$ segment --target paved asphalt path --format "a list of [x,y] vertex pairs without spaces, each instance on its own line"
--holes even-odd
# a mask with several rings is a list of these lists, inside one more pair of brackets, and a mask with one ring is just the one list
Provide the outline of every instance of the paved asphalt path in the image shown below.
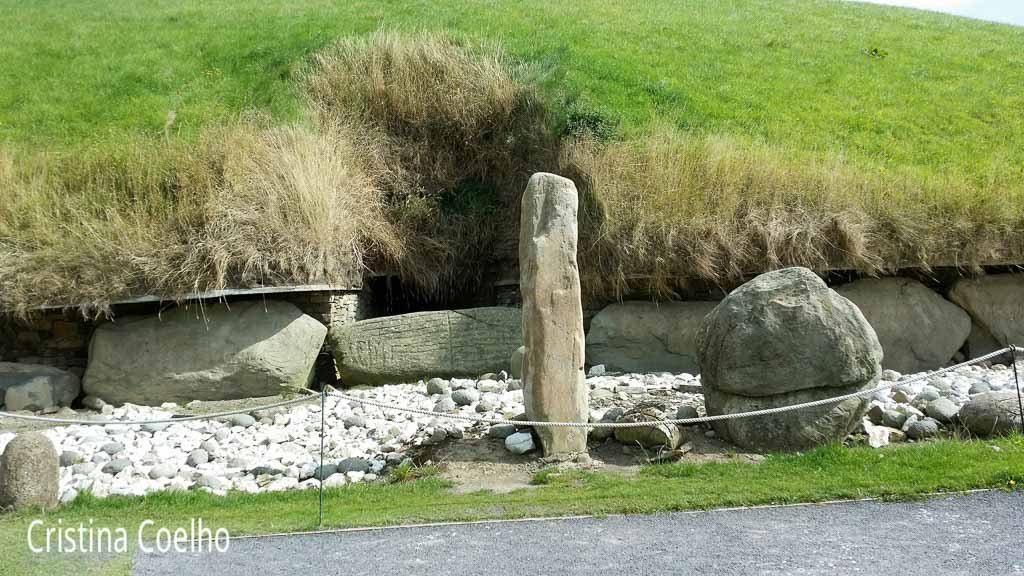
[[391,576],[454,575],[602,575],[667,574],[680,575],[822,575],[843,574],[928,575],[993,575],[1024,574],[1024,497],[1022,493],[986,492],[901,503],[863,502],[686,513],[412,527],[312,535],[232,540],[227,554],[139,555],[134,568],[135,575],[158,576],[380,574]]

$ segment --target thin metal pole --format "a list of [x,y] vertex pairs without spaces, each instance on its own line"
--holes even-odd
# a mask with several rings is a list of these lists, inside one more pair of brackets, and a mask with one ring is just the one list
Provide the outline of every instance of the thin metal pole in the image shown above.
[[321,415],[320,438],[320,465],[317,476],[319,477],[319,517],[318,526],[323,528],[323,500],[324,470],[323,465],[324,449],[325,427],[325,410],[326,384],[321,385]]
[[1010,351],[1016,387],[1020,420],[1021,432],[1024,435],[1024,400],[1022,400],[1021,384],[1020,383],[1017,366],[1017,346],[1011,346],[1011,351]]

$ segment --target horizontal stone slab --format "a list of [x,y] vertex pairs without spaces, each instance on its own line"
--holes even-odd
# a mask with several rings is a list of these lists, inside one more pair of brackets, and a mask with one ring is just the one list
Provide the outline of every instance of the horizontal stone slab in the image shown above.
[[338,323],[332,327],[330,341],[343,385],[378,384],[410,382],[431,377],[479,376],[484,373],[510,369],[510,354],[522,345],[522,317],[520,308],[486,307],[460,310],[430,311],[370,319],[351,323]]

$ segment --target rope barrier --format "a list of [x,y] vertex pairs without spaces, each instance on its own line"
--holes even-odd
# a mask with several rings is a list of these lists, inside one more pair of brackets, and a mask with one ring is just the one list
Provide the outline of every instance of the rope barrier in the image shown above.
[[872,395],[877,392],[927,379],[990,359],[1020,349],[1014,346],[1013,345],[964,362],[907,379],[883,384],[873,388],[839,396],[798,404],[739,413],[723,414],[693,418],[654,420],[635,422],[562,422],[508,420],[435,412],[421,409],[390,406],[373,400],[363,399],[344,394],[332,389],[328,394],[348,401],[390,410],[493,425],[508,424],[525,427],[606,428],[629,428],[648,427],[654,425],[690,425],[718,421],[769,415],[826,405],[836,404],[848,399]]
[[199,420],[209,420],[223,417],[303,403],[320,398],[320,394],[303,392],[304,396],[300,398],[292,399],[256,407],[248,407],[235,410],[201,415],[189,415],[165,419],[142,420],[134,421],[102,420],[88,420],[57,418],[43,416],[25,415],[0,411],[0,418],[7,418],[30,421],[58,424],[93,426],[132,426],[156,424],[171,424]]
[[[1023,349],[1012,345],[970,360],[903,380],[885,383],[870,389],[799,404],[745,412],[679,419],[654,420],[635,422],[563,422],[508,420],[436,412],[429,410],[388,405],[381,402],[347,395],[329,387],[327,394],[350,402],[389,410],[492,425],[509,424],[525,427],[611,428],[633,428],[664,424],[681,425],[690,425],[718,421],[769,415],[826,405],[836,404],[849,399],[872,395],[881,391],[931,378],[957,369],[976,364],[1007,353],[1015,353]],[[189,415],[174,418],[132,421],[69,419],[17,414],[0,411],[0,417],[56,424],[95,426],[133,426],[155,424],[171,424],[199,420],[206,420],[303,403],[322,398],[324,393],[316,394],[307,391],[303,397],[260,406],[202,415]]]

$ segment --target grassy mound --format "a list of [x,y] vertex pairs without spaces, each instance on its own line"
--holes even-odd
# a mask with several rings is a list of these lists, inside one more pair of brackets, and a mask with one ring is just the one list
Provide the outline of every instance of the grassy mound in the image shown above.
[[[0,42],[0,53],[14,63],[0,79],[0,284],[0,309],[20,312],[47,302],[102,307],[112,300],[141,293],[171,296],[228,286],[342,281],[366,267],[394,270],[436,302],[451,302],[477,288],[491,266],[514,260],[519,194],[532,170],[558,171],[576,179],[583,195],[581,258],[585,292],[598,299],[644,290],[665,298],[693,277],[728,284],[744,275],[783,265],[853,268],[872,273],[905,266],[963,266],[1024,261],[1024,120],[1019,85],[1024,84],[1024,29],[915,11],[831,1],[691,2],[651,6],[585,1],[570,8],[546,4],[380,3],[366,6],[268,3],[243,7],[234,0],[217,0],[201,5],[5,5],[13,33]],[[369,32],[381,26],[452,30],[453,34]]]
[[851,166],[836,155],[802,153],[796,150],[762,145],[727,136],[695,136],[671,127],[655,126],[646,134],[631,140],[610,143],[576,142],[566,148],[561,171],[574,175],[594,201],[584,215],[583,233],[588,236],[580,257],[584,280],[591,294],[607,296],[642,291],[667,299],[688,279],[701,279],[728,285],[765,270],[794,265],[817,269],[842,268],[875,274],[900,268],[939,265],[975,266],[986,263],[1015,262],[1024,257],[1024,188],[1018,186],[974,185],[962,180],[932,181]]

